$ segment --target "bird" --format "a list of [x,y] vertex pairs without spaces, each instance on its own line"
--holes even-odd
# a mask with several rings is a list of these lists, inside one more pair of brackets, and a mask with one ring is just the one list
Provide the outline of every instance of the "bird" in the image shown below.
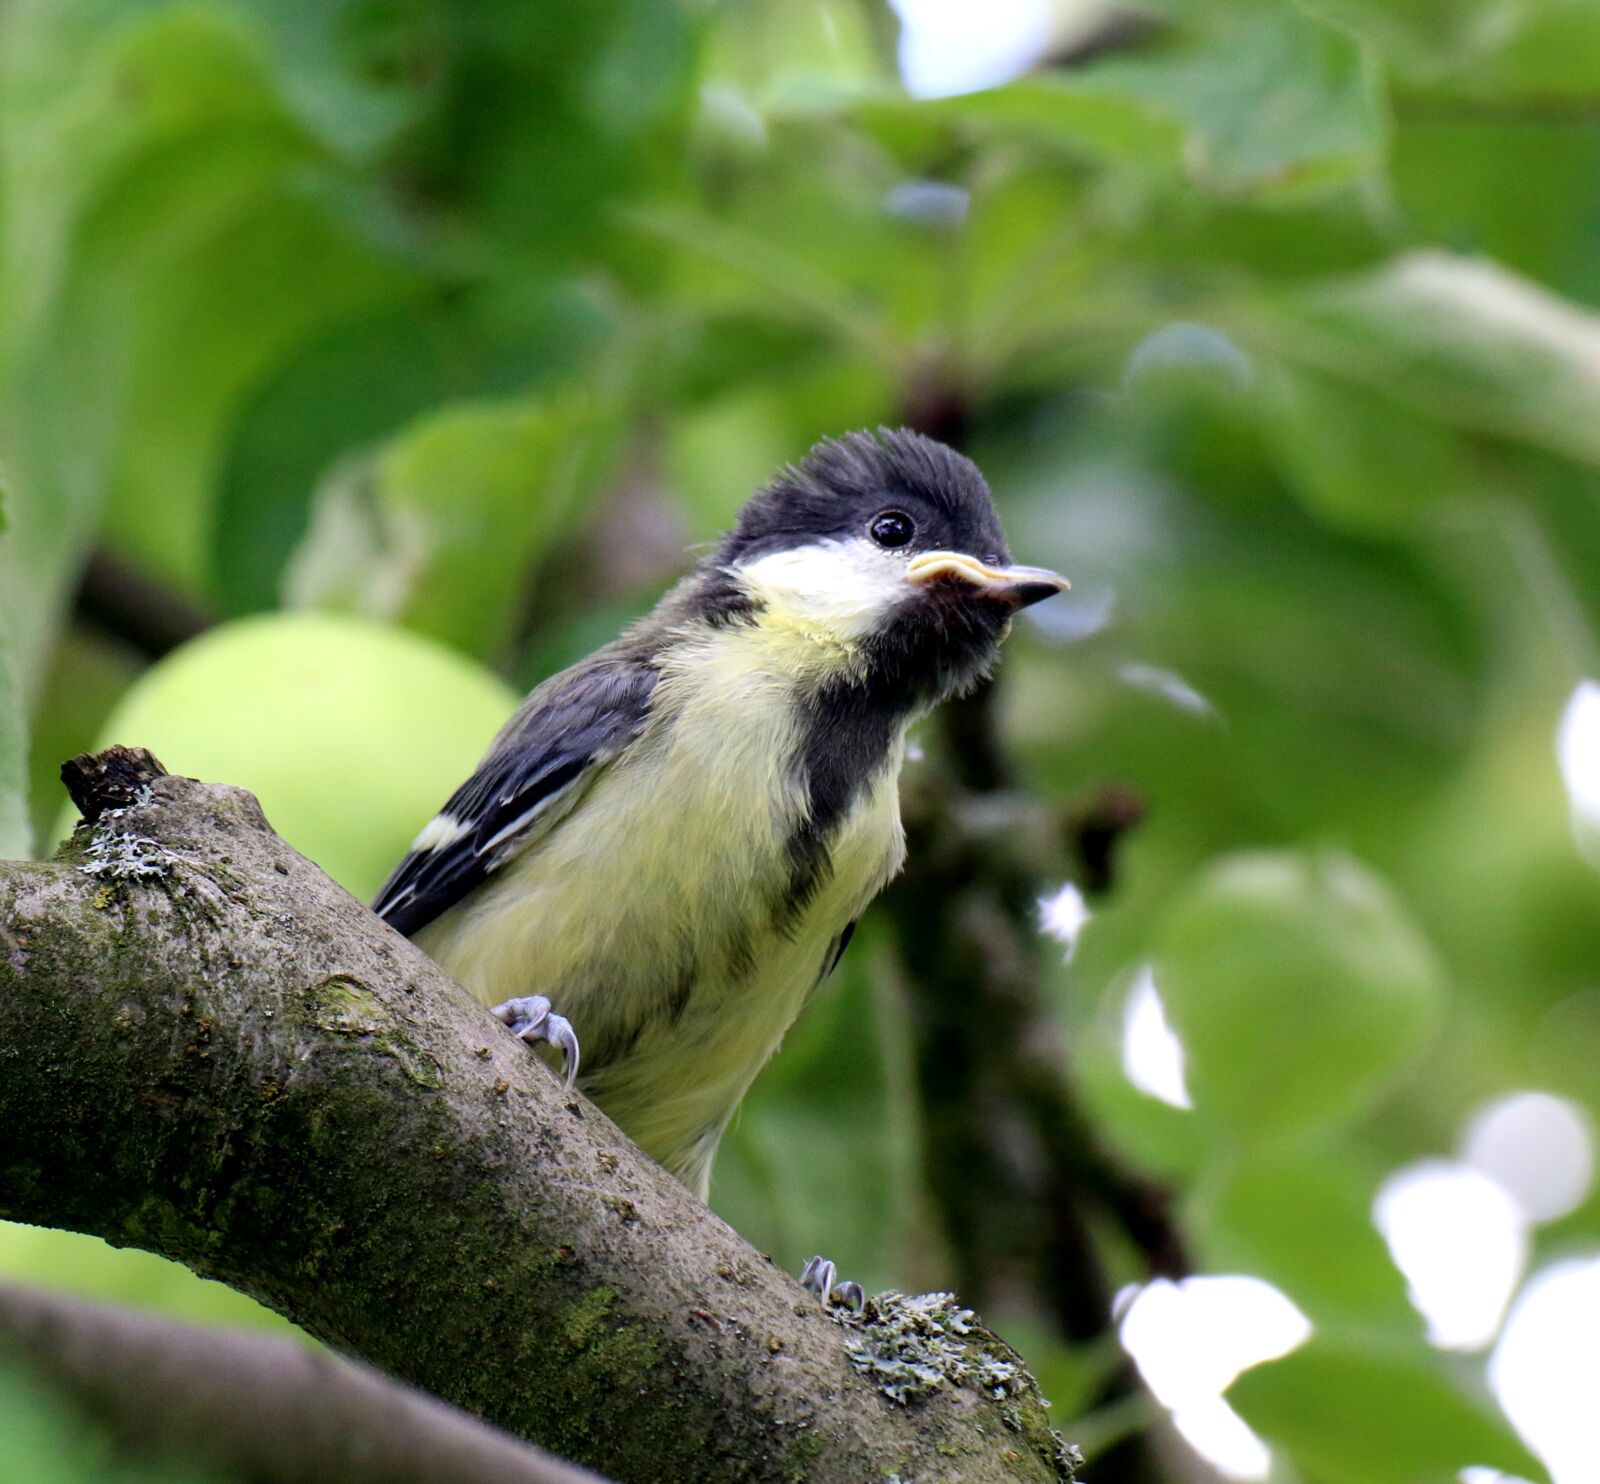
[[537,686],[492,742],[479,766],[420,832],[375,901],[374,910],[552,1062],[659,1164],[704,1200],[718,1143],[756,1075],[845,951],[861,913],[901,868],[906,852],[897,791],[909,725],[990,674],[1015,614],[1068,585],[1054,571],[1012,564],[987,482],[969,458],[915,430],[877,428],[822,441],[752,496],[727,534],[649,613],[614,641]]

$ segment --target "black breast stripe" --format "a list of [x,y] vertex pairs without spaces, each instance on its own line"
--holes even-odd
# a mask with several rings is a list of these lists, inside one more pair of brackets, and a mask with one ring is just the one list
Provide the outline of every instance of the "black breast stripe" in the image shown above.
[[849,810],[875,775],[885,766],[905,710],[867,685],[839,683],[821,687],[802,703],[802,732],[797,761],[805,777],[807,814],[786,842],[791,871],[779,917],[791,925],[831,873],[830,844]]

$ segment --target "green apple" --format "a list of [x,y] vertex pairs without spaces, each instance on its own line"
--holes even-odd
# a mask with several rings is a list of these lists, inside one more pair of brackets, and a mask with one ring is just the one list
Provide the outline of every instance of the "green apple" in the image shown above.
[[519,697],[484,667],[426,638],[377,621],[298,610],[253,617],[225,624],[182,647],[146,672],[120,700],[98,742],[148,747],[170,772],[243,787],[255,794],[276,832],[354,894],[370,900],[419,830],[470,773]]

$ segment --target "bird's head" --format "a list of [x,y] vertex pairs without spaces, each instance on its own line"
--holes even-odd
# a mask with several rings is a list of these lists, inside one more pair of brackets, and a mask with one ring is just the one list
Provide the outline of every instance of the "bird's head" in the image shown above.
[[987,672],[1016,611],[1063,590],[1066,580],[1045,569],[1013,565],[986,481],[972,461],[933,439],[907,430],[878,430],[822,442],[752,498],[708,566],[707,603],[725,602],[730,614],[821,639],[849,655],[863,681],[916,705],[932,704],[968,688]]

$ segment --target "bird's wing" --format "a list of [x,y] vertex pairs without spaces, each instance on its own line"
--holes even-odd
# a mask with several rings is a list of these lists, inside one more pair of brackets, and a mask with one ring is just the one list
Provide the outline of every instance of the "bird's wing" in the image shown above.
[[534,691],[498,737],[478,768],[422,831],[374,902],[374,911],[402,933],[410,937],[450,908],[562,817],[599,771],[641,732],[658,674],[647,664],[612,659],[591,662],[557,676]]

